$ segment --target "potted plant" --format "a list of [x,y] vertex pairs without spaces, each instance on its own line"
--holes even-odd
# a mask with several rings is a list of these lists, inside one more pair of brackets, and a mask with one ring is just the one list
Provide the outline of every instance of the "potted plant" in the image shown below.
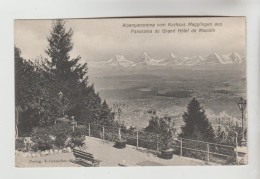
[[113,106],[114,112],[117,114],[118,118],[119,129],[118,132],[118,139],[115,140],[115,145],[113,146],[119,149],[125,148],[126,146],[126,140],[124,139],[122,139],[121,131],[122,125],[120,119],[121,115],[123,111],[126,106],[124,103],[114,103]]
[[119,128],[118,135],[118,139],[115,140],[115,146],[116,148],[121,149],[126,147],[126,140],[124,139],[122,139],[121,132],[121,128]]
[[160,118],[159,123],[161,140],[162,147],[161,150],[161,158],[166,159],[171,159],[173,156],[174,151],[171,147],[171,144],[173,140],[174,127],[173,129],[174,124],[169,116],[164,116],[166,117]]

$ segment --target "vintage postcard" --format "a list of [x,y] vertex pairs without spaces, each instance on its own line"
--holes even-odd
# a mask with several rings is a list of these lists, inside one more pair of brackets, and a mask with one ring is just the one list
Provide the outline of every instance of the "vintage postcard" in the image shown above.
[[247,165],[247,117],[246,36],[246,17],[129,17],[124,18],[63,19],[43,20],[14,20],[15,42],[14,46],[15,68],[15,145],[16,167],[82,167],[93,166],[97,167],[110,166],[171,166],[214,165]]

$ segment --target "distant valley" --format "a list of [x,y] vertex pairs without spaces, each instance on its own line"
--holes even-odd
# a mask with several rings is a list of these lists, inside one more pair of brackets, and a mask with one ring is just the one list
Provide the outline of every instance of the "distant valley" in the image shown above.
[[215,121],[222,113],[227,114],[228,118],[236,118],[236,121],[240,116],[240,112],[237,106],[236,102],[240,96],[246,98],[246,70],[245,59],[236,53],[232,53],[229,55],[222,55],[212,54],[207,57],[197,57],[197,60],[187,60],[179,59],[171,54],[171,59],[159,60],[152,59],[146,54],[138,60],[126,62],[124,56],[116,56],[112,59],[107,61],[97,62],[97,66],[89,65],[89,71],[90,83],[94,83],[95,88],[102,98],[105,99],[111,107],[114,102],[123,102],[128,105],[122,116],[122,118],[128,126],[145,127],[148,123],[150,117],[147,111],[154,108],[161,115],[169,115],[174,119],[177,126],[179,127],[183,124],[182,117],[187,105],[192,97],[196,97],[204,108],[211,121]]

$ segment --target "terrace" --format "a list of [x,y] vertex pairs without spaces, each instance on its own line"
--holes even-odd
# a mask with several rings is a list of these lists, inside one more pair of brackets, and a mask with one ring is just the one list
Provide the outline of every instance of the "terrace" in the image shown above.
[[[87,147],[86,151],[93,154],[96,159],[103,160],[99,165],[103,167],[110,166],[117,166],[121,165],[132,166],[153,166],[157,165],[157,166],[161,165],[170,166],[184,166],[205,165],[205,161],[183,157],[178,156],[174,155],[172,159],[168,160],[162,159],[158,157],[153,153],[145,149],[141,148],[137,149],[133,146],[127,145],[125,149],[118,149],[113,147],[113,142],[106,141],[91,137],[86,136],[86,143]],[[38,157],[23,157],[16,154],[16,167],[78,167],[79,165],[72,162],[74,159],[73,153],[60,153],[56,154]]]

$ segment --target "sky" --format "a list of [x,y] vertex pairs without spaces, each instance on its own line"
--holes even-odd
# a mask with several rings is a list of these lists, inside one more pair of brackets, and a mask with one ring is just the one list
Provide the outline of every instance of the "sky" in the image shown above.
[[[122,54],[128,59],[132,60],[139,57],[146,51],[151,57],[158,58],[168,58],[171,52],[179,57],[199,55],[206,56],[213,52],[224,54],[235,51],[244,56],[246,47],[246,40],[245,18],[237,17],[230,18],[226,17],[218,18],[187,18],[131,18],[95,19],[66,19],[66,29],[72,28],[74,33],[72,38],[74,45],[73,51],[71,53],[71,57],[81,56],[83,61],[96,61],[107,60],[111,58],[115,55]],[[49,36],[52,24],[52,20],[15,20],[15,45],[21,49],[23,57],[27,59],[34,59],[40,56],[47,57],[44,51],[48,47],[47,37]],[[195,23],[212,23],[212,26],[206,27],[194,28],[198,31],[191,33],[192,27],[186,25],[190,22]],[[123,27],[123,24],[155,24],[155,27]],[[161,33],[131,33],[132,29],[137,30],[160,30]],[[188,29],[188,33],[162,33],[163,29],[169,30]],[[169,23],[186,23],[185,27],[168,26]],[[198,32],[200,28],[207,29],[215,29],[215,32]],[[163,27],[157,27],[157,24],[167,24]],[[216,23],[221,23],[223,26],[214,26]]]

